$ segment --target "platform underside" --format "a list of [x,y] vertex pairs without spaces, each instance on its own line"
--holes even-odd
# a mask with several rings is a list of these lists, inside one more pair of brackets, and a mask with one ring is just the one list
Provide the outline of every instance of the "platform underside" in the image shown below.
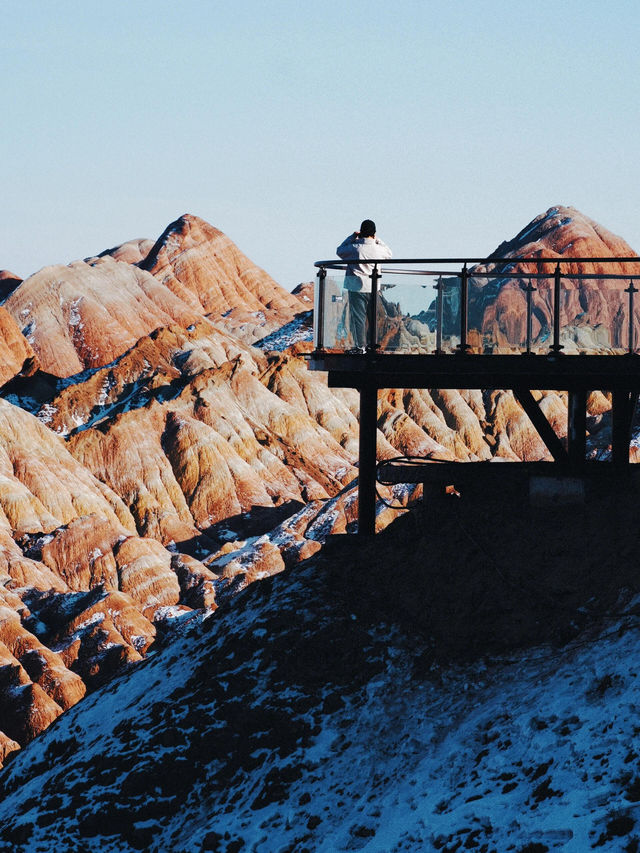
[[328,372],[329,387],[424,388],[510,389],[519,387],[534,389],[577,391],[604,390],[640,391],[640,355],[597,355],[565,354],[537,355],[438,354],[420,355],[382,353],[357,355],[332,352],[315,352],[310,356],[309,369]]

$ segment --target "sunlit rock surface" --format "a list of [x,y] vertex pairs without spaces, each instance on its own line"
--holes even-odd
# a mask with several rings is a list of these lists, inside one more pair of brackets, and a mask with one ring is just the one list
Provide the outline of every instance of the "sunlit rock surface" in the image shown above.
[[23,282],[8,298],[5,305],[36,352],[43,370],[60,377],[71,376],[87,368],[99,367],[109,363],[128,349],[142,336],[161,326],[176,322],[186,326],[200,318],[200,314],[177,297],[149,273],[129,264],[105,256],[89,263],[79,260],[66,266],[46,267]]
[[223,319],[226,327],[248,342],[261,338],[290,320],[299,312],[308,310],[308,306],[276,283],[269,275],[250,261],[222,232],[195,216],[185,215],[168,226],[142,264],[143,269],[148,270],[174,294],[195,310],[213,320]]
[[125,352],[141,337],[162,326],[178,323],[185,328],[207,315],[248,340],[257,340],[292,319],[297,313],[307,310],[306,305],[279,286],[265,273],[250,262],[224,234],[196,217],[185,216],[171,225],[138,266],[128,262],[138,251],[114,250],[97,258],[44,268],[21,283],[8,297],[5,306],[38,356],[42,369],[56,376],[69,377],[87,368],[103,367]]
[[100,253],[97,257],[112,256],[115,260],[133,264],[140,264],[148,255],[154,246],[154,241],[147,238],[140,238],[131,240]]
[[[522,348],[526,340],[526,295],[523,289],[527,279],[509,279],[512,273],[545,273],[546,278],[530,280],[534,287],[532,332],[534,342],[544,339],[553,325],[553,287],[554,261],[538,264],[532,261],[541,256],[556,258],[559,262],[565,257],[594,258],[592,262],[579,265],[568,261],[562,264],[561,341],[567,352],[597,350],[604,352],[625,348],[628,340],[627,296],[623,291],[630,285],[624,274],[639,273],[640,263],[602,263],[599,258],[634,258],[638,254],[622,239],[572,207],[555,206],[536,218],[513,239],[503,243],[493,253],[493,257],[533,259],[498,265],[489,263],[476,266],[471,272],[474,284],[470,292],[470,328],[480,330],[481,334],[489,333],[503,346],[516,345]],[[504,272],[503,278],[482,278],[487,270]],[[591,274],[593,278],[581,281],[570,277],[577,273]],[[637,322],[640,317],[640,305],[636,304],[634,311]],[[620,279],[605,279],[604,275],[619,275]]]

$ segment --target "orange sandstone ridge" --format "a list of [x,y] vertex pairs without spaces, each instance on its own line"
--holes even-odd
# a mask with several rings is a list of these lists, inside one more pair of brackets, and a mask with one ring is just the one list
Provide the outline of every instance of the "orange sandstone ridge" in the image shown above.
[[143,336],[160,327],[174,323],[187,327],[205,316],[250,342],[261,338],[309,308],[247,259],[224,234],[196,217],[186,215],[170,225],[138,266],[123,259],[142,257],[144,241],[134,241],[134,246],[126,244],[97,258],[44,268],[21,283],[8,297],[5,306],[37,354],[42,370],[59,377],[69,377],[85,369],[103,366],[124,353]]

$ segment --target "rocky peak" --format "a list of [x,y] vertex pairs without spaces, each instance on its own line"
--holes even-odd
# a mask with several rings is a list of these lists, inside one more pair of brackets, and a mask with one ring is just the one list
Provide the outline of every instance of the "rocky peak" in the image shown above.
[[141,266],[150,272],[183,300],[212,319],[224,319],[224,325],[231,328],[248,342],[259,339],[290,320],[298,313],[308,310],[308,306],[279,285],[263,270],[251,262],[225,234],[196,216],[185,214],[167,227]]
[[540,256],[597,258],[598,257],[638,257],[636,253],[625,240],[611,232],[575,208],[557,205],[536,217],[513,238],[500,244],[489,257],[508,257],[535,258]]

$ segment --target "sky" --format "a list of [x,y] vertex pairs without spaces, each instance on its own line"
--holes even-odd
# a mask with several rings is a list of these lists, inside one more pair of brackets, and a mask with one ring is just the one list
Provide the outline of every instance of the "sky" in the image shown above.
[[196,214],[228,234],[241,250],[288,289],[314,276],[313,261],[334,257],[335,247],[366,218],[372,218],[396,257],[484,256],[552,205],[573,205],[640,249],[640,50],[640,5],[634,0],[526,0],[414,0],[304,3],[281,0],[110,0],[0,0],[0,114],[4,123],[0,144],[0,266],[25,277],[46,265],[86,257],[135,237],[157,238],[171,221],[186,213]]

